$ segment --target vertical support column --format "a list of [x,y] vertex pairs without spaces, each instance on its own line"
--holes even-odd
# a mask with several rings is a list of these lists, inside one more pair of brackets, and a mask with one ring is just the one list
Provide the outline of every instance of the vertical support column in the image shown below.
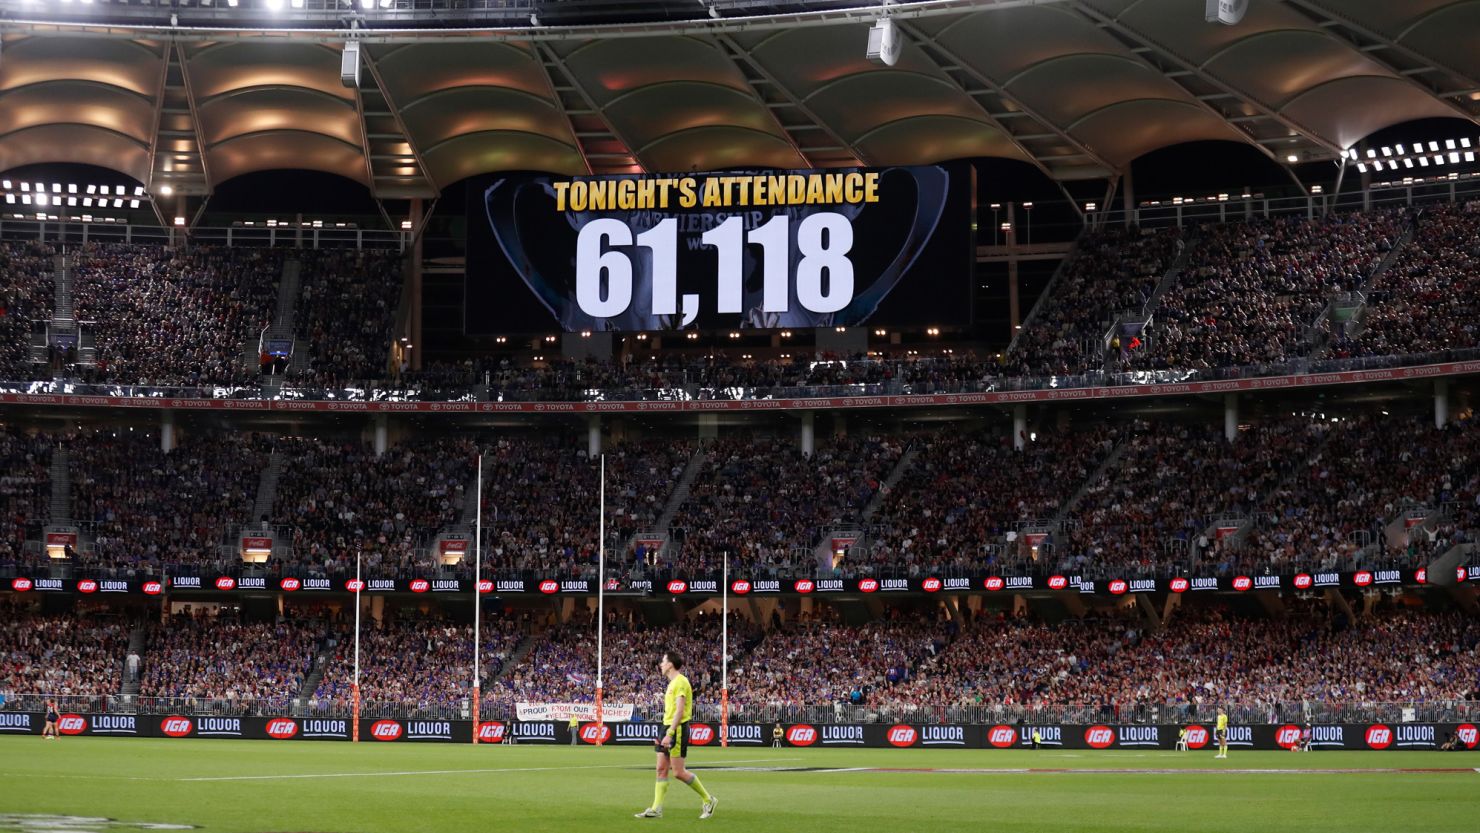
[[588,457],[593,460],[599,457],[602,452],[602,438],[601,417],[597,415],[589,415],[587,421]]
[[1009,306],[1011,335],[1015,335],[1021,328],[1020,284],[1019,273],[1019,261],[1016,250],[1008,250]]
[[1450,385],[1448,379],[1437,379],[1435,383],[1434,396],[1434,422],[1436,428],[1443,428],[1449,422],[1449,391]]
[[815,411],[803,411],[801,418],[800,445],[803,454],[809,457],[813,455],[815,450]]
[[1239,406],[1237,394],[1226,394],[1224,398],[1224,427],[1225,439],[1230,442],[1234,441],[1237,435],[1239,418]]
[[1011,335],[1015,335],[1021,324],[1017,241],[1017,225],[1015,219],[1015,203],[1010,202],[1006,205],[1008,227],[1006,231],[1006,238],[1008,257],[1009,303]]
[[1136,214],[1136,206],[1133,178],[1131,170],[1131,166],[1127,166],[1121,178],[1123,223],[1126,228],[1132,227]]
[[173,411],[168,409],[161,412],[161,450],[167,454],[173,450],[176,444],[175,439],[175,415]]
[[716,439],[718,436],[718,415],[711,413],[700,413],[698,420],[698,436],[700,440],[711,439]]
[[1027,441],[1026,405],[1018,404],[1013,407],[1013,440],[1014,448],[1020,451],[1024,449]]
[[1139,611],[1148,624],[1150,630],[1160,630],[1162,623],[1161,617],[1156,610],[1154,604],[1146,594],[1135,594],[1135,602]]
[[414,198],[411,202],[411,219],[413,231],[413,238],[407,266],[408,272],[407,279],[411,282],[410,293],[410,308],[409,312],[412,350],[411,363],[412,370],[423,370],[423,356],[425,352],[422,329],[423,277],[422,273],[423,251],[423,220],[424,206],[421,198]]
[[374,415],[373,422],[373,444],[375,453],[377,457],[383,456],[388,447],[388,417],[383,414]]

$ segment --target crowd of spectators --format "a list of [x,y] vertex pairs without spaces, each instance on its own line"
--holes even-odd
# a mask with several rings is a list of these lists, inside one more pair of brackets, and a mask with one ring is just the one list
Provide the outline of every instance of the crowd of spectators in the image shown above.
[[[532,571],[544,578],[592,578],[598,572],[601,498],[601,462],[568,438],[501,438],[484,449],[484,532],[488,553],[483,568],[510,572]],[[630,566],[643,554],[622,549],[635,533],[653,530],[695,447],[693,443],[668,439],[635,439],[609,444],[603,451],[606,461],[607,560],[612,569]]]
[[[660,436],[611,442],[606,448],[607,574],[641,579],[718,574],[726,552],[732,569],[753,577],[976,575],[1014,568],[1108,577],[1285,572],[1294,569],[1423,566],[1455,545],[1475,543],[1480,535],[1480,423],[1468,418],[1434,430],[1425,419],[1372,413],[1357,417],[1267,416],[1241,427],[1231,443],[1216,426],[1185,421],[1118,421],[1027,436],[1020,451],[1000,428],[883,433],[822,440],[813,455],[803,455],[792,438],[739,434],[700,444]],[[270,523],[284,545],[265,565],[269,573],[342,576],[353,572],[358,552],[366,576],[471,578],[472,560],[442,565],[431,547],[437,533],[472,524],[475,457],[484,451],[483,572],[528,578],[591,579],[598,573],[600,465],[573,436],[428,437],[395,444],[379,457],[365,442],[189,430],[172,452],[162,452],[155,432],[119,426],[59,435],[0,432],[0,566],[50,564],[39,543],[51,490],[48,463],[54,448],[68,451],[75,520],[84,534],[69,563],[92,576],[157,576],[162,569],[239,567],[231,533]],[[253,518],[256,489],[274,450],[284,461],[271,511]],[[820,547],[829,532],[862,535],[842,556]],[[892,489],[883,485],[911,444],[916,450]],[[687,493],[674,492],[697,452],[702,454]],[[667,531],[667,546],[652,549],[645,534]],[[675,514],[666,530],[659,527],[671,503]]]
[[[805,706],[860,707],[902,719],[945,720],[949,707],[1077,708],[1112,719],[1205,718],[1225,703],[1271,710],[1292,704],[1435,703],[1480,697],[1480,619],[1460,610],[1434,611],[1391,599],[1358,616],[1342,605],[1291,600],[1279,615],[1244,615],[1217,603],[1183,602],[1158,629],[1148,629],[1134,612],[1105,610],[1050,624],[1022,610],[1014,614],[962,608],[963,617],[894,608],[867,624],[843,624],[832,606],[817,605],[765,631],[736,614],[730,620],[729,700],[734,713],[763,713]],[[300,696],[321,650],[328,652],[319,683],[304,705],[316,712],[344,712],[352,698],[353,640],[346,627],[305,615],[265,623],[186,613],[147,626],[138,687],[142,707],[207,708],[219,713],[284,714]],[[367,714],[456,716],[470,709],[471,625],[407,612],[363,625],[360,649],[361,701]],[[484,717],[511,715],[515,703],[593,702],[596,678],[595,621],[583,610],[564,623],[549,625],[548,612],[487,611],[481,634]],[[107,616],[43,615],[11,604],[0,618],[0,694],[117,695],[125,681],[130,624]],[[678,651],[704,709],[717,705],[721,686],[720,619],[708,613],[667,625],[647,624],[636,609],[609,611],[604,636],[604,702],[635,705],[637,720],[655,720],[662,709],[661,652]]]
[[74,564],[97,574],[125,575],[136,572],[154,575],[165,565],[202,566],[224,560],[220,549],[230,528],[247,523],[271,443],[264,435],[239,432],[181,432],[181,443],[168,453],[161,451],[158,434],[119,427],[84,430],[61,444],[68,454],[73,493],[72,519],[82,523],[94,540],[74,555]]
[[1314,449],[1328,424],[1301,417],[1275,418],[1244,428],[1230,443],[1221,427],[1138,421],[1130,425],[1118,460],[1088,484],[1070,513],[1064,534],[1054,543],[1053,561],[1058,572],[1109,575],[1145,575],[1189,568],[1194,558],[1215,544],[1217,533],[1206,535],[1214,520],[1248,518],[1265,499]]
[[908,683],[918,663],[935,655],[948,644],[953,628],[948,624],[925,616],[893,611],[886,618],[858,626],[841,623],[830,608],[822,608],[767,634],[731,673],[731,702],[738,707],[765,708],[811,705],[869,705],[885,701],[894,687]]
[[[1471,418],[1436,430],[1428,420],[1375,415],[1346,420],[1330,425],[1327,440],[1296,468],[1289,482],[1260,505],[1247,545],[1219,555],[1225,564],[1274,573],[1291,568],[1355,568],[1358,555],[1365,559],[1359,566],[1400,565],[1407,567],[1423,566],[1438,546],[1433,542],[1458,543],[1475,540],[1476,495],[1480,493],[1480,424]],[[1388,526],[1404,521],[1406,510],[1442,511],[1448,507],[1455,515],[1435,529],[1410,530],[1411,550],[1401,536],[1389,537]]]
[[[650,625],[628,611],[628,615],[609,615],[603,638],[603,703],[633,704],[641,719],[660,720],[666,683],[658,667],[664,651],[675,651],[684,658],[683,672],[690,680],[698,697],[712,703],[718,700],[721,683],[721,619],[716,615],[699,614],[692,619],[666,625]],[[594,619],[584,614],[541,633],[524,660],[498,681],[493,707],[510,711],[519,702],[594,703],[596,680],[596,636]],[[759,631],[738,615],[730,618],[731,657],[742,653],[759,638]]]
[[389,378],[390,350],[394,318],[402,287],[402,254],[391,250],[307,249],[293,253],[301,266],[301,295],[297,310],[296,327],[300,348],[309,352],[305,368],[294,373],[294,383],[316,387],[343,388]]
[[[1334,292],[1359,289],[1401,236],[1409,220],[1406,211],[1388,209],[1323,216],[1258,218],[1203,227],[1188,238],[1179,230],[1116,229],[1088,234],[1006,357],[899,349],[895,354],[837,355],[800,352],[781,358],[741,359],[721,353],[630,355],[612,362],[547,359],[530,364],[491,356],[428,363],[423,370],[390,367],[393,320],[402,284],[402,254],[387,250],[188,247],[90,242],[71,251],[77,319],[88,321],[96,342],[96,364],[54,369],[89,381],[166,385],[252,385],[259,370],[245,353],[273,313],[276,290],[287,259],[300,263],[302,288],[297,309],[298,360],[293,363],[293,384],[302,388],[399,387],[442,391],[486,383],[494,400],[765,397],[798,387],[846,387],[860,393],[875,385],[918,394],[970,390],[1018,376],[1052,376],[1110,369],[1214,369],[1281,362],[1309,352],[1308,333]],[[1480,254],[1480,216],[1468,206],[1439,206],[1422,211],[1415,239],[1376,285],[1363,331],[1353,337],[1333,326],[1332,356],[1413,354],[1475,345],[1472,263]],[[34,326],[51,318],[53,249],[43,242],[0,243],[0,267],[10,279],[0,290],[0,376],[16,381],[49,371],[30,362],[28,341]],[[1117,315],[1150,312],[1153,323],[1133,347],[1130,338],[1111,343],[1108,365],[1105,338]],[[1152,304],[1154,290],[1179,256],[1187,260],[1172,288]]]
[[255,344],[260,332],[270,321],[284,258],[283,249],[197,246],[186,248],[92,242],[70,252],[77,320],[92,322],[96,351],[96,366],[81,368],[80,376],[90,381],[148,385],[240,385],[254,383],[257,369],[244,359],[244,346]]
[[274,449],[285,463],[278,481],[272,520],[291,529],[292,556],[299,566],[333,575],[354,572],[357,553],[363,553],[363,568],[368,575],[394,576],[409,571],[424,575],[431,566],[431,538],[460,518],[474,476],[477,444],[469,438],[432,436],[393,445],[378,457],[371,445],[359,440],[331,440],[301,437],[280,438]]
[[[388,617],[380,623],[366,623],[361,634],[360,657],[361,702],[371,708],[402,706],[410,710],[459,709],[471,695],[473,650],[472,625],[412,614],[408,617]],[[480,676],[486,697],[490,682],[502,673],[533,625],[530,615],[485,611],[482,619]],[[325,670],[313,694],[312,706],[317,709],[341,709],[352,700],[354,675],[352,634],[342,629],[336,635]]]
[[18,606],[0,605],[0,692],[8,695],[31,694],[92,696],[117,694],[121,690],[130,625],[116,618],[107,616],[47,615],[27,611]]
[[1333,357],[1414,354],[1476,347],[1480,323],[1480,212],[1472,205],[1444,205],[1427,208],[1417,217],[1414,238],[1399,255],[1395,263],[1374,283],[1360,334],[1353,338],[1339,337],[1330,346]]
[[1317,608],[1291,611],[1286,617],[1273,619],[1240,619],[1214,607],[1177,616],[1168,628],[1130,640],[1091,669],[1092,687],[1104,700],[1122,705],[1142,701],[1169,703],[1285,703],[1305,700],[1358,702],[1427,701],[1463,698],[1480,687],[1476,652],[1480,645],[1480,620],[1460,612],[1437,613],[1408,609],[1384,610],[1354,622]]
[[29,380],[47,371],[32,364],[30,346],[34,329],[50,320],[55,295],[52,274],[55,251],[51,245],[32,241],[0,241],[0,314],[0,380]]
[[850,551],[842,566],[849,573],[876,574],[904,572],[912,576],[978,573],[997,565],[1031,559],[1037,554],[1018,530],[1037,521],[1047,526],[1064,507],[1064,503],[1114,448],[1117,431],[1103,426],[1079,432],[1023,436],[1023,450],[1014,448],[1014,439],[999,430],[937,431],[915,437],[918,453],[872,520],[877,527],[856,554]]
[[1153,321],[1142,350],[1123,348],[1122,363],[1129,368],[1186,369],[1224,368],[1278,362],[1308,353],[1307,334],[1335,292],[1359,290],[1398,241],[1407,225],[1407,214],[1393,209],[1362,213],[1334,213],[1315,219],[1276,217],[1207,227],[1191,250],[1188,264],[1155,307]]
[[28,434],[0,428],[0,565],[17,563],[23,560],[24,543],[29,539],[38,539],[41,527],[48,518],[50,490],[49,462],[55,438],[45,434]]
[[654,565],[658,572],[677,571],[688,573],[719,573],[725,553],[729,553],[731,567],[752,571],[803,570],[809,575],[818,565],[811,550],[828,528],[857,524],[859,516],[896,465],[905,447],[898,436],[860,435],[818,442],[812,454],[804,454],[794,438],[743,437],[722,438],[705,447],[705,460],[673,522],[674,539],[680,543]]
[[284,713],[298,696],[325,633],[325,622],[312,618],[286,618],[275,623],[235,621],[222,616],[193,616],[178,614],[148,628],[139,689],[140,697],[224,701],[243,712]]
[[1139,313],[1151,299],[1159,282],[1186,246],[1179,230],[1143,230],[1134,228],[1113,230],[1085,235],[1072,258],[1061,267],[1062,273],[1030,324],[1022,331],[1005,365],[1013,375],[1045,376],[1071,374],[1104,369],[1104,339],[1116,317],[1126,312]]
[[1146,631],[1138,619],[1092,617],[1055,624],[1002,615],[981,617],[935,656],[922,661],[911,680],[888,691],[879,705],[897,711],[925,711],[954,706],[1086,707],[1126,719],[1154,706],[1210,715],[1214,706],[1232,703],[1249,706],[1311,702],[1427,702],[1470,698],[1480,687],[1480,620],[1458,611],[1443,613],[1385,607],[1352,623],[1344,614],[1322,607],[1295,608],[1281,618],[1244,618],[1216,605],[1180,608],[1162,630]]
[[1052,703],[1101,702],[1102,695],[1085,672],[1113,652],[1131,626],[1116,618],[1071,619],[1056,625],[1004,614],[978,617],[945,646],[921,661],[914,674],[901,685],[884,693],[877,704],[882,708],[905,713],[955,706],[1030,706]]

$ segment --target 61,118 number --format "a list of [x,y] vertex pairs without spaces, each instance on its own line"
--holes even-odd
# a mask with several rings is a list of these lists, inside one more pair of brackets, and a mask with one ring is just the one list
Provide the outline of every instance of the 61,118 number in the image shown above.
[[[576,298],[581,311],[598,319],[624,314],[632,304],[634,267],[631,255],[620,251],[620,247],[642,246],[652,251],[651,310],[654,315],[678,315],[677,268],[678,236],[676,218],[667,218],[634,237],[631,228],[620,219],[602,218],[586,223],[578,233],[576,265]],[[778,215],[747,233],[739,216],[732,216],[701,235],[703,245],[716,249],[718,313],[743,313],[742,269],[746,244],[762,248],[763,312],[789,312],[790,296],[790,216]],[[796,245],[801,257],[796,266],[795,293],[800,306],[814,313],[839,312],[853,300],[854,268],[847,255],[853,245],[853,229],[847,217],[830,211],[806,215],[796,226]],[[685,295],[684,323],[696,314],[697,297]]]

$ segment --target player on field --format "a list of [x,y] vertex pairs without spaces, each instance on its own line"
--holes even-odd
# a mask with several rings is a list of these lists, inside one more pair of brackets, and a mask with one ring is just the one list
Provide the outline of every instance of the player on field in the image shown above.
[[45,721],[41,737],[49,739],[56,739],[59,737],[58,726],[58,722],[60,718],[55,700],[46,700],[46,707]]
[[1214,757],[1227,759],[1228,743],[1228,716],[1224,707],[1219,707],[1215,728],[1215,736],[1219,745],[1219,753]]
[[663,653],[659,668],[668,681],[665,698],[663,735],[654,747],[657,754],[655,796],[653,805],[635,815],[639,818],[661,818],[670,773],[681,782],[689,786],[701,797],[703,804],[700,819],[710,818],[716,809],[717,799],[707,791],[696,775],[685,769],[685,758],[689,743],[689,725],[693,712],[693,689],[687,677],[680,673],[683,663],[683,657],[673,650]]

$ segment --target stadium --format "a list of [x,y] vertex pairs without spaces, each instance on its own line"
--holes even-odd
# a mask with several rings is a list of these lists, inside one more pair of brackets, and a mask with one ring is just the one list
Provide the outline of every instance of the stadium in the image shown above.
[[1474,833],[1480,804],[1480,321],[1480,10],[1465,0],[671,0],[0,0],[0,831],[198,830],[213,833],[558,830],[700,824],[722,830],[1403,831]]

